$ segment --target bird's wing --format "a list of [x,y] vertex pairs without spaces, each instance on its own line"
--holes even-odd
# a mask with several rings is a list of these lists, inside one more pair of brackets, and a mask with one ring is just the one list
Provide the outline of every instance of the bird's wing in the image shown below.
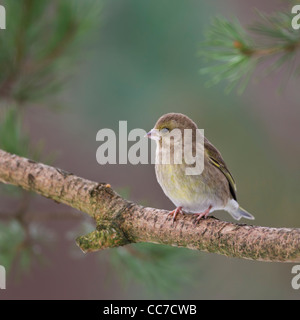
[[211,163],[216,167],[224,174],[228,181],[230,189],[233,199],[237,200],[236,194],[236,190],[237,191],[235,182],[221,155],[219,151],[205,138],[204,139],[204,144],[210,163]]

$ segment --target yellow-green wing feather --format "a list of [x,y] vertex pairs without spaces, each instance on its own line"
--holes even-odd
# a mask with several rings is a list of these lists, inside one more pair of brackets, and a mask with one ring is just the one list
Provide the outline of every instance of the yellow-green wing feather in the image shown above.
[[204,145],[210,162],[216,167],[224,174],[228,181],[230,189],[233,199],[237,200],[236,194],[236,190],[237,191],[235,182],[221,155],[219,151],[205,138],[204,141]]

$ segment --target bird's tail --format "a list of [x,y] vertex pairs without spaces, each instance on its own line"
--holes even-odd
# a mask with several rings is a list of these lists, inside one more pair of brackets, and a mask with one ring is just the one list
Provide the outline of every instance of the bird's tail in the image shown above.
[[234,219],[239,220],[242,218],[245,218],[250,220],[254,220],[256,218],[248,212],[246,210],[239,206],[238,208],[234,210],[230,210],[229,212],[232,216]]

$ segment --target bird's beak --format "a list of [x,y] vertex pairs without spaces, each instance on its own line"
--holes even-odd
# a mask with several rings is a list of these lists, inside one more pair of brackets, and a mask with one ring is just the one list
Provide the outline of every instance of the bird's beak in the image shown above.
[[156,141],[160,140],[159,130],[157,129],[152,129],[144,136],[149,138],[155,140],[158,140]]

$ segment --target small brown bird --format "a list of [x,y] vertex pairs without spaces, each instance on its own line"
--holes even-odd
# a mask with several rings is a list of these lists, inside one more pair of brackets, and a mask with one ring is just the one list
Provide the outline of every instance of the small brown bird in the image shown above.
[[[243,217],[247,219],[255,219],[252,215],[239,206],[236,195],[236,184],[223,159],[219,151],[204,137],[204,150],[202,142],[202,162],[205,165],[201,174],[186,174],[186,169],[193,166],[185,160],[183,153],[185,139],[169,138],[176,128],[184,137],[185,129],[191,129],[192,135],[192,152],[195,159],[200,161],[201,159],[197,159],[196,147],[198,144],[196,138],[197,126],[188,116],[178,113],[168,113],[159,118],[155,126],[147,135],[150,139],[155,139],[157,143],[155,171],[157,179],[164,192],[175,205],[176,209],[171,212],[174,222],[178,213],[197,214],[196,223],[203,217],[206,218],[210,213],[216,210],[224,210],[230,213],[234,219],[239,220]],[[168,151],[170,154],[170,163],[162,163],[161,159]],[[180,155],[183,163],[178,163],[174,159]]]

